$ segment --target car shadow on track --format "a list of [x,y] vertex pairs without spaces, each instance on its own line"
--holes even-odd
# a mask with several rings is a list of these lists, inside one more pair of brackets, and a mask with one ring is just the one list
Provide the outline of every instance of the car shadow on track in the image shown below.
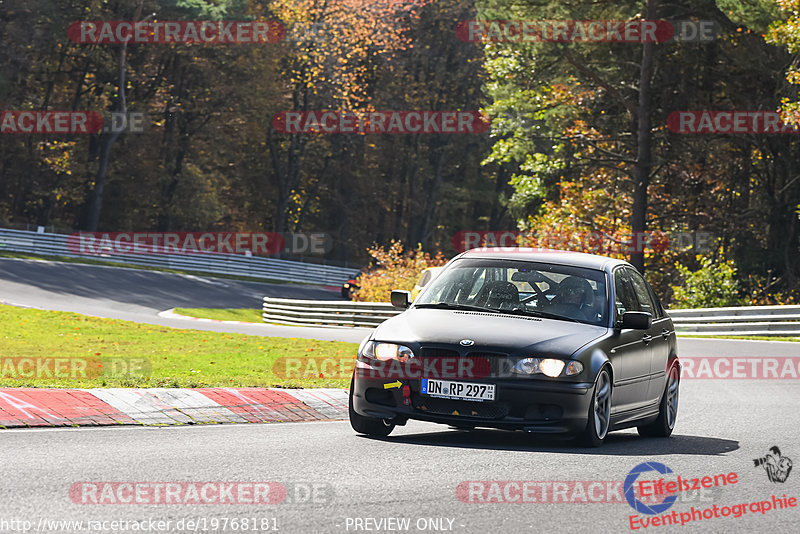
[[577,447],[571,440],[499,430],[478,429],[469,431],[457,430],[396,435],[385,438],[362,438],[414,445],[496,450],[567,453],[595,455],[636,455],[651,456],[665,454],[677,454],[714,456],[737,450],[739,446],[739,441],[702,436],[678,435],[674,434],[668,438],[643,438],[634,432],[609,433],[602,447],[596,448]]

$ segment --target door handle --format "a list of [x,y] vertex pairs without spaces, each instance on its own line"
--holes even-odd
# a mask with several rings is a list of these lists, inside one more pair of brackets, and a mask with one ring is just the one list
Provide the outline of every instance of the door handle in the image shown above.
[[642,341],[646,344],[647,344],[652,340],[652,336],[645,334],[642,339]]
[[671,333],[669,330],[665,329],[663,329],[662,332],[662,337],[666,339],[667,338],[668,338]]

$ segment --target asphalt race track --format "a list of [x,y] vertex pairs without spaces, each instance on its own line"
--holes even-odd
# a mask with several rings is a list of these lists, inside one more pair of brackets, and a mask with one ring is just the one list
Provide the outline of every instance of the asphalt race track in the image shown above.
[[[763,456],[770,446],[779,445],[787,456],[799,449],[800,399],[795,382],[685,381],[675,434],[669,439],[644,439],[631,432],[613,433],[601,449],[579,449],[563,443],[538,440],[524,434],[495,431],[458,432],[437,425],[411,422],[383,441],[356,436],[347,422],[154,428],[112,428],[65,430],[10,430],[1,434],[0,465],[5,466],[0,492],[0,518],[38,520],[167,520],[229,518],[275,518],[280,532],[355,532],[355,518],[410,518],[413,533],[420,518],[446,518],[453,521],[449,532],[630,532],[628,521],[634,510],[626,503],[472,503],[459,501],[455,490],[464,481],[586,481],[622,481],[634,465],[651,460],[661,462],[683,477],[693,478],[732,472],[739,474],[737,484],[700,493],[688,491],[672,508],[680,514],[694,507],[726,506],[768,499],[772,495],[799,495],[800,478],[793,472],[784,484],[770,483],[763,468],[754,466],[753,459]],[[316,503],[246,504],[74,504],[68,492],[74,482],[121,482],[228,481],[278,482],[295,489],[301,501],[309,492],[295,488],[321,487]],[[800,516],[795,508],[703,521],[693,526],[648,528],[654,532],[798,532]]]
[[[0,532],[20,531],[24,520],[40,531],[58,531],[50,521],[84,521],[82,525],[61,526],[61,532],[119,532],[110,526],[86,521],[169,521],[166,531],[220,532],[223,521],[228,521],[226,532],[241,532],[246,517],[253,532],[253,519],[284,532],[632,532],[629,517],[636,513],[621,494],[620,484],[634,467],[645,461],[661,462],[685,479],[736,472],[736,484],[685,493],[663,514],[688,513],[692,509],[720,508],[771,500],[772,495],[800,498],[800,473],[796,468],[783,483],[769,481],[765,469],[753,464],[774,446],[794,462],[800,461],[800,381],[784,380],[682,380],[678,421],[671,439],[642,439],[633,431],[612,433],[601,449],[586,449],[521,433],[484,430],[466,432],[426,423],[410,422],[383,441],[357,436],[346,422],[232,425],[154,428],[143,427],[0,430],[0,464],[4,469],[0,492]],[[312,298],[335,295],[321,290],[210,279],[201,280],[160,273],[0,259],[0,301],[167,325],[155,312],[176,306],[256,306],[262,294]],[[277,482],[287,489],[288,497],[275,504],[247,504],[247,495],[237,504],[203,504],[185,497],[181,504],[83,504],[77,488],[102,487],[102,482],[175,483]],[[800,507],[761,512],[750,507],[745,515],[698,520],[682,526],[651,526],[638,532],[800,532]],[[680,356],[799,356],[800,344],[690,339],[680,339]],[[538,489],[527,502],[496,502],[500,500],[522,500],[519,490],[507,483],[508,496],[491,492],[492,481],[534,481],[551,490],[544,504]],[[298,329],[305,337],[362,338],[364,331]],[[577,484],[586,489],[597,481],[612,502],[589,502],[574,492]],[[246,325],[181,324],[177,326],[240,331]],[[570,482],[570,492],[554,494],[555,483]],[[266,326],[260,335],[284,335]],[[475,490],[458,494],[458,487]]]
[[369,330],[313,329],[271,325],[240,325],[194,322],[158,317],[159,312],[175,307],[202,308],[260,308],[264,296],[301,299],[328,300],[341,300],[339,293],[319,287],[294,284],[270,284],[166,273],[162,272],[81,264],[0,258],[0,303],[51,310],[76,312],[81,314],[175,327],[269,336],[311,338],[360,342]]

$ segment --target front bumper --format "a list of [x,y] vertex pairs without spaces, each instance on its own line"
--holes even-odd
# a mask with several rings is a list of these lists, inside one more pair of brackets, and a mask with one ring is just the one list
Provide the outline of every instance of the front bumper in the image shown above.
[[[392,420],[400,422],[411,419],[465,427],[483,427],[551,434],[578,433],[586,427],[593,384],[584,382],[565,382],[528,378],[491,378],[466,380],[470,382],[491,383],[496,385],[496,400],[480,402],[434,398],[420,392],[420,379],[401,379],[399,387],[396,379],[365,377],[356,372],[352,391],[354,411],[363,416]],[[409,386],[410,392],[407,402],[402,393],[404,386]]]

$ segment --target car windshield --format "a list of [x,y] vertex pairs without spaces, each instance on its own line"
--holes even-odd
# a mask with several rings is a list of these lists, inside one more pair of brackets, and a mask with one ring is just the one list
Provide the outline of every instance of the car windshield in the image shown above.
[[607,302],[606,277],[602,271],[571,266],[522,261],[478,259],[458,259],[436,278],[425,291],[418,296],[414,303],[415,307],[467,307],[500,313],[526,314],[543,317],[601,325],[607,325]]

